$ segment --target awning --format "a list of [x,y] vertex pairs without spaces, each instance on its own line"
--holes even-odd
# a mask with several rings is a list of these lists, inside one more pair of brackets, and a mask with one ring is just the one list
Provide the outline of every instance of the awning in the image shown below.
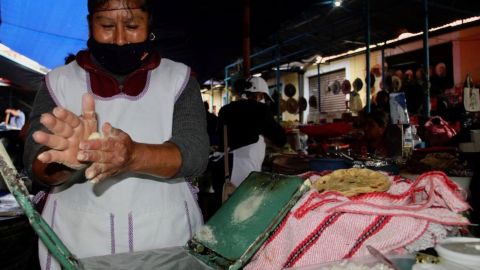
[[87,8],[86,0],[44,0],[40,1],[36,0],[0,0],[0,42],[11,48],[11,49],[36,61],[42,65],[49,68],[54,68],[63,64],[66,56],[70,53],[74,53],[86,47],[86,40],[88,39]]

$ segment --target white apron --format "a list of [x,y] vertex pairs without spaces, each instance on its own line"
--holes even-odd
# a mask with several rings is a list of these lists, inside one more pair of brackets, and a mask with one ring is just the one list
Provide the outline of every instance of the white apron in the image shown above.
[[266,144],[263,136],[259,135],[259,140],[255,143],[242,147],[232,151],[233,155],[233,163],[231,181],[236,186],[238,187],[252,171],[261,171],[263,161],[265,157]]
[[[167,180],[147,175],[125,173],[111,178],[95,185],[88,182],[74,184],[67,188],[57,187],[50,193],[42,215],[70,251],[79,258],[105,255],[184,245],[203,223],[199,208],[184,178]],[[173,107],[176,100],[183,90],[189,78],[189,69],[185,66],[163,58],[160,66],[150,72],[147,85],[139,96],[131,97],[122,94],[108,98],[95,97],[96,110],[100,127],[106,121],[128,133],[134,141],[156,144],[162,143],[170,138],[172,131]],[[51,94],[58,106],[63,106],[77,114],[81,114],[81,96],[87,91],[91,93],[88,74],[74,62],[51,72],[47,76],[47,85]],[[39,248],[39,256],[42,269],[60,269],[59,265],[40,241]]]

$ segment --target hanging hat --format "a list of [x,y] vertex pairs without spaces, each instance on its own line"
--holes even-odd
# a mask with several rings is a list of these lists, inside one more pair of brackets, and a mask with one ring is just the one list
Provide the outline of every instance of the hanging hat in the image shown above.
[[[375,75],[372,73],[370,73],[370,86],[371,88],[374,87],[375,83]],[[367,85],[367,81],[368,77],[366,77],[365,80],[365,81]]]
[[290,84],[286,84],[284,90],[284,94],[288,97],[293,97],[296,93],[296,89],[294,85],[289,83]]
[[330,92],[334,94],[338,94],[340,91],[340,85],[338,81],[337,80],[329,82],[328,87],[328,92]]
[[296,114],[298,111],[298,101],[293,98],[289,98],[286,102],[286,107],[288,112],[292,114]]
[[337,95],[338,94],[340,93],[341,89],[341,85],[339,81],[337,80],[336,79],[333,83],[333,88],[332,90],[333,94]]
[[346,79],[342,82],[341,89],[343,94],[349,94],[351,90],[352,87],[350,81],[347,79]]
[[398,92],[400,91],[402,86],[402,82],[400,78],[398,76],[394,75],[392,77],[392,91],[394,92]]
[[306,110],[307,108],[307,101],[304,97],[300,97],[298,102],[299,104],[299,110],[302,112]]
[[263,78],[259,77],[252,77],[248,79],[247,79],[245,91],[248,92],[255,92],[262,93],[266,94],[273,102],[273,100],[269,92],[268,86],[266,82]]
[[353,82],[352,86],[353,86],[354,91],[360,91],[362,89],[363,85],[363,83],[361,79],[360,78],[356,78]]
[[403,78],[407,81],[412,81],[414,76],[413,71],[412,69],[409,69],[405,71],[404,76],[406,78]]
[[380,77],[381,75],[381,65],[377,63],[378,64],[373,65],[371,68],[371,74],[372,74],[376,77]]

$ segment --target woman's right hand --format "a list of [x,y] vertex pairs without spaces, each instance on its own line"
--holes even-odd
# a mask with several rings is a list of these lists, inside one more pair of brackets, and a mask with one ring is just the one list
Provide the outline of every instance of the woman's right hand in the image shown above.
[[79,148],[79,142],[87,140],[90,134],[97,131],[97,121],[95,113],[95,106],[93,97],[89,94],[85,94],[82,99],[82,113],[79,117],[65,108],[55,107],[52,113],[46,113],[42,115],[40,121],[50,132],[39,131],[33,132],[33,139],[38,143],[47,147],[49,149],[37,156],[37,159],[44,163],[59,163],[73,169],[81,169],[87,165],[77,160],[77,155]]

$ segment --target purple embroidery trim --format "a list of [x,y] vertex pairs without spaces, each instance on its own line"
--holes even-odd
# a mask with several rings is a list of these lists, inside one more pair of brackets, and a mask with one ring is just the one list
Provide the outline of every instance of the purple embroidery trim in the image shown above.
[[[51,224],[52,230],[54,227],[54,223],[56,211],[57,205],[57,200],[54,200],[53,205],[54,203],[52,213]],[[46,269],[49,270],[51,269],[51,260],[52,255],[49,250],[48,253],[46,263]]]
[[32,202],[36,205],[38,205],[42,199],[46,196],[47,196],[47,193],[44,191],[39,191],[37,194],[36,193],[32,199]]
[[198,197],[199,189],[198,187],[193,185],[192,182],[193,182],[191,177],[186,177],[185,180],[193,197],[194,197],[195,201],[198,201]]
[[184,205],[186,213],[188,225],[189,227],[189,231],[190,235],[189,238],[192,238],[193,237],[192,226],[190,219],[190,215],[188,205],[186,201],[184,201]]
[[114,222],[115,217],[113,213],[111,213],[110,216],[110,227],[111,245],[111,253],[112,255],[116,253],[115,246],[115,220]]
[[133,216],[131,211],[128,216],[128,237],[129,251],[132,252],[134,251],[134,243],[133,236],[134,232],[133,223]]

